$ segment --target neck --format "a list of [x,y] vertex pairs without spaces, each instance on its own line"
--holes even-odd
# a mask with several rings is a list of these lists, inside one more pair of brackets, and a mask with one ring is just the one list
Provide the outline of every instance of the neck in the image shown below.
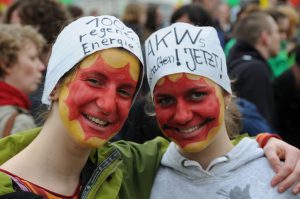
[[55,192],[65,195],[71,195],[78,185],[81,171],[86,163],[91,149],[82,147],[77,144],[71,139],[60,121],[59,115],[50,115],[38,136],[22,151],[1,166],[1,168],[5,169],[31,182]]
[[215,159],[228,153],[233,147],[233,146],[228,136],[225,126],[223,125],[212,142],[213,143],[210,143],[208,147],[199,152],[193,153],[186,153],[182,151],[181,150],[182,155],[191,160],[197,161],[202,167],[204,169],[206,169],[210,163],[211,162]]
[[267,49],[263,46],[259,44],[257,44],[254,46],[256,50],[260,53],[265,60],[269,59],[270,57],[270,56]]
[[[79,176],[81,171],[85,164],[88,158],[91,149],[85,148],[80,146],[71,139],[66,131],[59,130],[52,127],[56,126],[50,122],[46,122],[42,130],[38,136],[34,141],[29,149],[33,151],[38,151],[36,159],[45,164],[48,169],[53,169],[53,172],[65,177],[70,176]],[[44,153],[48,151],[47,155]]]

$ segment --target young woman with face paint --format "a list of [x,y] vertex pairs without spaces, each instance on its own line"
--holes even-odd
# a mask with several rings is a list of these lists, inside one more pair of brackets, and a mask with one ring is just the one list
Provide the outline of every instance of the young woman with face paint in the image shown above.
[[[231,94],[230,81],[227,74],[225,56],[217,36],[216,30],[211,27],[198,27],[183,23],[177,23],[153,33],[146,41],[146,53],[147,75],[155,106],[156,117],[162,131],[172,141],[162,159],[160,168],[155,179],[150,198],[156,199],[171,198],[197,198],[203,196],[214,199],[219,198],[296,198],[291,191],[281,194],[271,187],[270,180],[275,174],[264,155],[263,151],[258,145],[256,141],[249,138],[244,138],[234,147],[228,135],[232,129],[226,127],[225,117],[229,115],[224,113],[230,110]],[[161,68],[157,67],[157,60],[163,60],[167,57],[174,60],[164,64]]]
[[[140,45],[137,35],[116,18],[111,16],[102,16],[100,17],[84,17],[77,20],[65,27],[58,37],[53,47],[47,70],[45,86],[42,102],[49,105],[50,113],[43,127],[0,140],[0,196],[11,198],[56,198],[99,198],[103,197],[114,198],[149,198],[152,183],[162,155],[168,143],[165,139],[160,138],[141,145],[123,142],[106,144],[121,128],[125,121],[143,76],[143,63]],[[99,37],[103,28],[110,30],[111,34]]]
[[[150,198],[151,187],[162,156],[169,143],[161,137],[141,145],[123,141],[114,143],[108,143],[109,139],[119,131],[126,119],[143,75],[143,62],[138,37],[119,20],[111,16],[100,16],[98,17],[83,17],[66,26],[60,34],[53,46],[47,70],[45,85],[42,101],[49,106],[50,111],[49,116],[42,128],[34,129],[15,135],[0,140],[0,197],[9,198],[66,198],[70,199],[79,198],[90,199],[106,197],[111,198]],[[99,36],[103,29],[109,30],[110,34]],[[286,147],[278,147],[283,151]]]

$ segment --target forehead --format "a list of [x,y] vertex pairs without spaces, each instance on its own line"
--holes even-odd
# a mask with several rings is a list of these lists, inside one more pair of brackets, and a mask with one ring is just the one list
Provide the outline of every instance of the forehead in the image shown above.
[[197,82],[201,83],[199,82],[205,83],[211,86],[219,86],[211,80],[203,76],[193,74],[185,73],[176,73],[178,74],[173,74],[166,76],[163,77],[159,79],[155,87],[155,88],[158,87],[166,85],[175,84],[183,83],[187,84],[189,83],[193,84]]
[[97,52],[85,58],[80,64],[80,68],[85,69],[83,68],[88,68],[92,66],[95,67],[100,67],[103,65],[98,65],[99,62],[96,61],[101,60],[102,60],[103,64],[104,62],[106,67],[107,66],[114,69],[122,69],[126,67],[129,67],[129,72],[131,76],[134,80],[138,80],[139,75],[140,71],[140,63],[137,57],[125,50],[117,48],[113,48],[111,49],[107,49],[100,51]]

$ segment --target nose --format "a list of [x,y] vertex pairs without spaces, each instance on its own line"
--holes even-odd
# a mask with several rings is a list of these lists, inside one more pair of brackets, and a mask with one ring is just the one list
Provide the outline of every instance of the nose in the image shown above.
[[188,107],[190,107],[182,100],[178,100],[176,106],[176,111],[174,117],[174,121],[179,124],[182,125],[186,124],[187,123],[191,120],[193,115],[192,112]]
[[115,90],[111,88],[107,88],[106,92],[100,92],[97,98],[96,103],[100,110],[104,115],[110,115],[114,112],[116,111],[116,105],[117,107],[116,98],[116,92]]
[[38,62],[38,68],[40,71],[44,71],[46,68],[44,63],[39,59]]

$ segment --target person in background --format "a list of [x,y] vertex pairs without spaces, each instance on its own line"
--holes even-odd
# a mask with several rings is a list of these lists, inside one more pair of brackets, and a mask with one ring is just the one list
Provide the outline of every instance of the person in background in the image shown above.
[[36,125],[30,112],[31,104],[28,96],[36,90],[43,79],[42,73],[45,69],[45,66],[40,59],[40,54],[46,42],[42,35],[38,33],[38,31],[29,26],[24,26],[9,24],[0,24],[0,104],[0,137],[4,137],[10,134],[35,127]]
[[9,24],[13,24],[15,23],[25,25],[30,25],[36,28],[43,36],[46,40],[47,44],[43,50],[44,54],[42,58],[45,64],[47,61],[49,51],[52,45],[61,29],[68,19],[68,14],[66,8],[61,4],[55,1],[51,0],[42,0],[44,1],[36,0],[16,0],[6,11],[5,17],[3,22]]
[[[227,71],[225,55],[219,41],[216,30],[212,27],[198,27],[184,23],[176,23],[152,34],[146,41],[146,60],[148,81],[155,106],[155,111],[159,125],[166,136],[172,140],[165,154],[164,154],[151,191],[151,199],[179,198],[191,198],[204,197],[208,199],[223,198],[284,198],[288,199],[299,198],[290,192],[279,193],[268,183],[274,174],[262,150],[255,141],[249,138],[244,138],[235,147],[228,136],[239,132],[229,127],[228,123],[234,123],[233,115],[237,115],[232,108],[231,97],[232,92]],[[174,57],[173,61],[166,63],[161,67],[157,67],[157,60],[166,57]],[[165,45],[159,45],[159,48],[152,48],[158,44],[158,38],[163,38]]]
[[267,12],[275,21],[277,23],[280,36],[280,50],[278,54],[274,57],[272,57],[268,59],[268,63],[272,72],[272,80],[273,80],[278,77],[284,72],[289,69],[294,61],[291,61],[291,57],[290,57],[287,49],[287,45],[289,29],[289,22],[290,24],[289,18],[285,14],[281,12],[275,6],[275,8],[268,10],[267,11]]
[[212,18],[214,22],[214,26],[212,27],[215,27],[218,33],[218,36],[220,41],[223,48],[225,47],[225,35],[220,25],[220,21],[218,19],[218,8],[221,3],[221,1],[219,0],[192,0],[192,4],[194,4],[200,6],[206,10],[210,15]]
[[199,26],[213,26],[214,24],[213,20],[211,16],[205,9],[198,5],[190,4],[186,4],[188,5],[184,5],[173,12],[172,16],[171,14],[170,23],[172,24],[176,22],[183,22],[188,23]]
[[[30,25],[36,28],[42,36],[46,39],[46,43],[40,56],[42,61],[46,65],[51,47],[57,36],[66,22],[69,20],[68,12],[64,6],[56,1],[50,0],[15,0],[7,10],[6,14],[4,18],[4,23],[8,24],[15,23],[23,25]],[[37,125],[39,126],[43,124],[43,119],[39,117],[42,113],[46,111],[46,107],[41,104],[40,100],[43,90],[43,86],[44,80],[36,91],[30,95],[30,99],[32,103],[31,111]],[[45,74],[42,75],[45,76]]]
[[271,57],[277,55],[280,49],[280,36],[278,30],[278,26],[271,16],[263,12],[257,12],[249,15],[238,21],[234,28],[234,37],[238,40],[230,51],[229,56],[227,60],[228,64],[228,69],[230,77],[235,80],[233,85],[233,89],[237,96],[247,100],[254,104],[257,108],[258,112],[267,120],[268,124],[272,128],[274,128],[274,100],[272,83],[271,78],[271,72],[267,60]]
[[153,4],[151,3],[147,5],[146,16],[145,28],[144,33],[144,37],[142,41],[140,42],[143,42],[155,31],[162,27],[163,23],[163,17],[161,9],[159,4]]
[[289,5],[285,4],[281,5],[278,5],[277,7],[278,11],[286,15],[289,19],[289,26],[288,30],[286,48],[288,53],[294,52],[293,51],[295,47],[296,47],[299,42],[299,38],[297,38],[297,30],[299,23],[299,15],[296,10],[296,9]]
[[299,136],[300,128],[300,117],[299,113],[300,109],[300,47],[298,46],[293,53],[295,54],[295,64],[289,69],[282,74],[277,78],[273,82],[274,87],[275,99],[276,121],[275,123],[281,137],[287,142],[299,148],[300,148],[300,134]]
[[135,32],[139,37],[140,41],[142,41],[144,37],[144,27],[146,20],[146,8],[144,4],[140,3],[137,3],[133,2],[135,3],[130,3],[126,5],[123,15],[122,20],[126,25],[135,31]]
[[221,28],[225,34],[225,36],[229,34],[231,30],[231,14],[230,9],[231,9],[227,3],[226,3],[223,2],[218,5],[218,12],[217,17]]
[[72,19],[76,19],[84,16],[84,12],[82,8],[78,6],[74,5],[68,5],[67,7],[67,11],[68,11]]
[[256,3],[247,3],[247,4],[241,7],[238,12],[236,17],[236,21],[232,24],[231,31],[231,33],[229,34],[227,39],[229,39],[226,43],[224,50],[226,56],[228,59],[229,52],[236,42],[236,38],[232,35],[232,30],[234,29],[234,25],[238,23],[238,21],[249,15],[249,14],[262,11],[258,4]]

